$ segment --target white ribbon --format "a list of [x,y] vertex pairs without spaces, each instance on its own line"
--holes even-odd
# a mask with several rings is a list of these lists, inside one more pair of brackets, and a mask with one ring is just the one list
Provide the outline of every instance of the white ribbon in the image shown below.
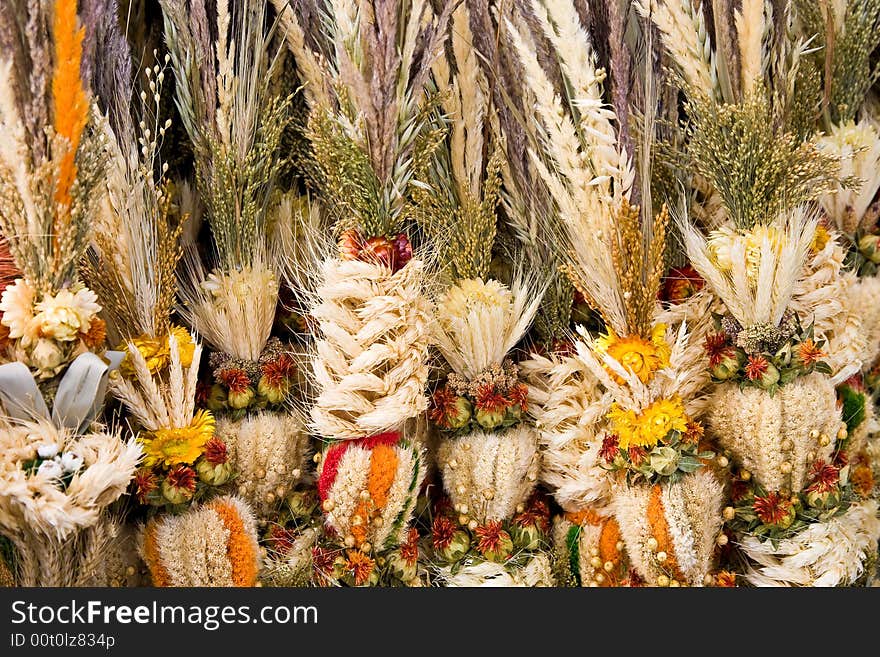
[[56,427],[69,429],[78,434],[84,432],[99,413],[104,403],[110,372],[118,368],[124,356],[124,351],[106,351],[105,356],[109,363],[93,353],[87,352],[80,355],[69,365],[59,384],[51,414],[31,372],[24,364],[17,362],[0,365],[0,400],[7,414],[14,419],[29,421],[44,419],[52,422]]

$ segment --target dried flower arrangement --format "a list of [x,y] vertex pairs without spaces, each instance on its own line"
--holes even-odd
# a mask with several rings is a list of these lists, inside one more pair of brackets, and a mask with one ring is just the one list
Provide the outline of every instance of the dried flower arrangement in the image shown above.
[[224,0],[211,9],[205,2],[186,3],[170,0],[162,3],[165,31],[176,82],[176,101],[182,123],[193,144],[197,185],[215,246],[210,271],[206,271],[202,256],[193,250],[184,254],[177,311],[204,339],[213,351],[208,359],[211,386],[205,404],[216,417],[215,433],[228,447],[228,459],[237,473],[232,486],[262,519],[270,516],[300,479],[310,442],[291,390],[296,371],[291,348],[270,335],[275,316],[281,275],[279,257],[269,229],[280,209],[273,191],[285,159],[281,151],[281,138],[290,119],[291,98],[277,94],[271,82],[278,73],[281,46],[273,39],[275,27],[267,27],[267,4],[255,1],[234,4]]
[[877,95],[880,0],[526,0],[510,3],[491,0],[160,0],[156,12],[110,0],[5,0],[0,9],[0,584],[114,586],[872,586],[878,576],[880,429],[875,407],[880,386],[880,127]]

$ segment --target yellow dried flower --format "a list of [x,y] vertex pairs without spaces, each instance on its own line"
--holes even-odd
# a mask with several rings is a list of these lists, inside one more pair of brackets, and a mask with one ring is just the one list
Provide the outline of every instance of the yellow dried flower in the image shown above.
[[[169,335],[161,337],[139,336],[130,341],[138,350],[144,358],[150,373],[155,374],[165,368],[170,359],[170,335],[174,336],[177,342],[182,367],[186,368],[191,365],[195,347],[191,336],[187,329],[177,326],[171,326]],[[134,375],[133,365],[127,354],[120,366],[123,376],[130,377]],[[130,349],[127,343],[121,349],[126,352]]]
[[687,429],[689,420],[682,399],[676,395],[668,399],[662,398],[657,400],[637,414],[629,409],[625,409],[614,403],[606,417],[611,423],[613,432],[618,438],[618,444],[621,449],[626,449],[631,446],[652,447],[663,441],[672,430],[684,433]]
[[[658,324],[653,328],[650,341],[638,336],[619,337],[610,328],[608,334],[601,337],[595,343],[596,350],[613,358],[625,368],[634,374],[644,383],[649,382],[656,371],[669,365],[671,350],[665,338],[666,328],[665,324]],[[622,384],[626,382],[621,377],[606,366],[607,370],[617,383]]]
[[145,464],[151,467],[155,465],[173,466],[183,464],[192,464],[202,453],[206,443],[213,437],[215,426],[215,421],[210,411],[199,409],[188,427],[161,429],[146,433],[141,438],[146,456]]

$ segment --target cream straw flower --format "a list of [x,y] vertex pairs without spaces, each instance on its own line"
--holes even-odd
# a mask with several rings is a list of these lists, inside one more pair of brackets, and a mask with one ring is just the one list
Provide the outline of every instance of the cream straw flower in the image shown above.
[[34,321],[39,325],[40,335],[62,341],[75,341],[81,333],[87,332],[95,315],[101,310],[101,306],[97,303],[97,297],[93,291],[84,287],[74,292],[68,289],[61,290],[55,295],[47,295],[34,306],[38,313],[34,316]]
[[34,289],[23,279],[16,279],[12,285],[7,286],[0,299],[0,312],[2,312],[2,319],[0,323],[9,328],[9,339],[15,339],[24,338],[25,343],[29,343],[35,340],[37,335],[37,324],[33,321]]

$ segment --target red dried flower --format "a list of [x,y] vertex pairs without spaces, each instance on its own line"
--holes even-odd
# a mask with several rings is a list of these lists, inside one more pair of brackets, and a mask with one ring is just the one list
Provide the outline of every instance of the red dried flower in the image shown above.
[[291,548],[295,538],[295,532],[280,525],[273,524],[269,531],[268,543],[274,551],[282,555],[286,555]]
[[783,521],[789,514],[792,507],[791,499],[782,496],[777,492],[772,492],[763,497],[755,497],[753,504],[754,510],[761,522],[768,525],[776,525]]
[[228,454],[227,447],[224,441],[215,436],[208,440],[204,449],[204,456],[207,462],[213,465],[221,465],[227,462],[228,458]]
[[503,541],[510,541],[510,535],[503,529],[500,521],[488,521],[486,524],[479,526],[475,529],[475,534],[477,538],[477,548],[480,553],[484,555],[491,552],[498,552],[501,550]]
[[135,476],[135,482],[137,489],[136,495],[140,504],[147,504],[147,499],[150,494],[155,491],[158,485],[156,477],[152,470],[144,469],[138,471]]
[[403,233],[399,233],[395,239],[393,244],[394,248],[394,271],[401,269],[412,259],[413,253],[411,244],[407,236]]
[[441,550],[447,548],[450,544],[457,527],[451,518],[441,514],[435,517],[432,526],[432,537],[433,547],[437,550]]
[[433,394],[431,408],[429,414],[430,420],[442,428],[448,428],[448,418],[458,398],[456,394],[446,386],[436,390]]
[[798,346],[798,358],[805,366],[809,366],[817,362],[826,355],[815,343],[812,339],[807,339]]
[[645,580],[636,572],[633,570],[629,572],[627,577],[621,581],[620,586],[623,587],[632,587],[632,588],[645,586]]
[[768,371],[769,363],[765,357],[759,354],[753,354],[748,356],[748,360],[745,367],[745,372],[749,380],[758,380]]
[[315,572],[325,577],[319,578],[319,582],[326,583],[326,577],[332,573],[334,567],[335,555],[335,551],[317,546],[312,549],[312,565]]
[[638,466],[644,461],[647,456],[647,452],[646,449],[640,446],[631,445],[628,449],[628,453],[629,459],[634,466]]
[[405,541],[401,544],[400,549],[401,557],[405,560],[408,565],[412,565],[416,563],[419,553],[418,543],[419,541],[419,534],[417,528],[410,528]]
[[606,434],[603,440],[600,450],[599,456],[607,462],[610,463],[616,458],[619,452],[619,438],[614,434]]
[[733,479],[731,486],[731,498],[733,502],[737,502],[747,497],[750,491],[750,488],[748,483],[740,479]]
[[805,491],[809,492],[824,493],[830,491],[836,487],[839,481],[839,471],[838,467],[827,463],[823,460],[819,459],[812,464],[807,478],[812,482]]
[[502,394],[496,391],[495,385],[489,384],[484,384],[478,388],[475,400],[475,405],[477,409],[485,412],[492,413],[505,411],[509,407],[511,402]]
[[508,391],[508,398],[511,405],[519,405],[522,411],[526,411],[528,407],[528,387],[524,384],[521,383],[514,386]]
[[704,281],[697,271],[691,265],[687,265],[683,267],[672,268],[664,279],[662,287],[659,295],[661,300],[673,303],[678,304],[700,291],[704,285]]
[[377,264],[393,269],[395,250],[394,245],[386,237],[371,237],[364,242],[359,255],[360,260]]
[[278,388],[288,379],[292,376],[295,370],[295,364],[292,358],[287,354],[281,354],[278,358],[261,366],[261,370],[263,375],[271,386]]
[[197,478],[196,473],[193,469],[187,466],[177,466],[168,472],[166,479],[170,486],[191,492],[195,491]]
[[732,356],[735,350],[728,343],[728,339],[725,333],[721,332],[720,333],[710,334],[706,336],[704,343],[704,348],[709,358],[709,363],[710,367],[714,367],[721,363],[726,358]]
[[217,379],[233,393],[241,393],[245,391],[251,383],[250,379],[244,370],[237,368],[228,368],[220,371],[217,375]]
[[864,377],[861,372],[859,372],[848,378],[842,385],[847,387],[857,392],[865,392],[866,390]]
[[206,404],[210,394],[211,386],[209,383],[202,380],[199,380],[196,385],[195,400],[196,407],[204,407]]

